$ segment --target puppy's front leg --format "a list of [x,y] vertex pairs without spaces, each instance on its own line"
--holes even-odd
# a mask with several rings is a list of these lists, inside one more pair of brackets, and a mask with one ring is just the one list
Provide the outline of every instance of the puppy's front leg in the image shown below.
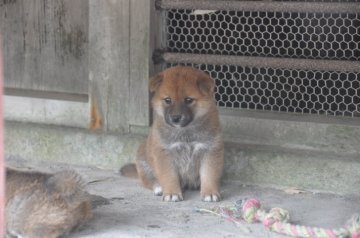
[[200,169],[201,191],[200,190],[202,200],[206,202],[217,202],[221,200],[220,192],[219,191],[220,181],[222,173],[223,167],[223,154],[222,149],[216,153],[209,154],[203,158]]
[[175,202],[184,200],[183,199],[182,192],[181,188],[178,174],[175,169],[171,162],[171,158],[170,158],[165,154],[161,152],[159,154],[158,152],[158,157],[156,158],[155,169],[155,173],[159,183],[162,188],[163,192],[163,200],[168,202],[170,201]]

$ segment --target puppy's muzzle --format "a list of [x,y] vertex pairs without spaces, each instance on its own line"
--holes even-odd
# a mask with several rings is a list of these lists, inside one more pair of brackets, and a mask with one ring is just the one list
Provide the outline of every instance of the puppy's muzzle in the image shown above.
[[166,123],[174,127],[184,127],[188,125],[191,121],[191,118],[190,118],[186,115],[177,114],[173,115],[169,114],[166,118]]
[[172,115],[171,118],[171,122],[174,124],[179,124],[182,118],[182,116],[180,115]]
[[192,120],[193,118],[192,113],[190,109],[183,106],[182,106],[175,108],[177,107],[168,108],[165,113],[165,120],[168,125],[175,127],[184,127],[188,125]]

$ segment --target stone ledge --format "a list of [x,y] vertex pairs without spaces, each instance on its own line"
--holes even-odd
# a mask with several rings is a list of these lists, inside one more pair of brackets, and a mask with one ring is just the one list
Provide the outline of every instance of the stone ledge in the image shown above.
[[[237,180],[245,184],[252,184],[270,186],[287,186],[305,189],[345,194],[360,195],[360,155],[356,153],[341,153],[290,148],[270,145],[226,142],[225,155],[226,160],[225,169],[225,179],[232,180]],[[17,156],[31,160],[38,161],[59,162],[77,165],[87,165],[107,169],[117,170],[124,164],[134,160],[138,146],[144,139],[145,135],[125,134],[110,134],[82,129],[13,122],[6,122],[5,147],[6,156]]]

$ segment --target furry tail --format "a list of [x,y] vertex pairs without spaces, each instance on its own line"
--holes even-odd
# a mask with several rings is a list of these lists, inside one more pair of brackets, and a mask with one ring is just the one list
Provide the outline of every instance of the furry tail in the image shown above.
[[62,197],[67,200],[72,200],[75,198],[78,200],[82,200],[81,197],[86,193],[84,189],[85,184],[81,176],[74,171],[64,170],[66,171],[61,171],[56,173],[48,178],[45,183],[46,190],[50,193],[57,193],[61,194]]
[[119,171],[121,175],[127,177],[136,179],[138,178],[138,174],[136,166],[134,163],[131,163],[124,165]]
[[85,186],[85,182],[79,174],[74,171],[70,170],[65,170],[56,173],[49,177],[45,182],[45,186],[49,194],[57,196],[59,195],[63,200],[62,205],[66,205],[67,214],[70,223],[69,228],[72,229],[84,223],[89,220],[92,216],[92,206],[91,195],[86,191]]

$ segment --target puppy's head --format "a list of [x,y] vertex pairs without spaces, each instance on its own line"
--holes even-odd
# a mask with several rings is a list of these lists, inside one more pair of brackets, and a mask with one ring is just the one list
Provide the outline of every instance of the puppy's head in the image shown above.
[[214,87],[214,82],[207,74],[199,70],[189,67],[176,66],[168,69],[158,74],[150,80],[150,91],[153,95],[152,102],[153,108],[156,114],[164,119],[167,124],[174,127],[184,127],[190,124],[194,120],[206,114],[215,105],[213,97]]

